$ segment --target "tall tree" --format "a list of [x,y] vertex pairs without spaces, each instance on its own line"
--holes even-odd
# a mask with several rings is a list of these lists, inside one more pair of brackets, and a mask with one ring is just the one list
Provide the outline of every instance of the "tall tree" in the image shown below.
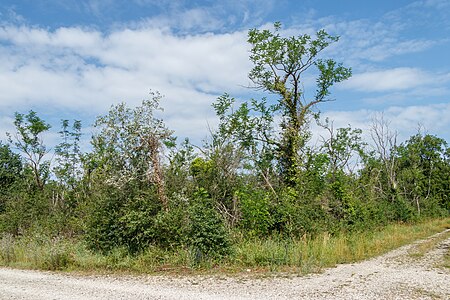
[[80,148],[81,128],[81,121],[75,120],[70,129],[69,120],[61,120],[61,127],[60,136],[62,140],[55,148],[56,159],[57,165],[54,169],[55,174],[58,178],[63,186],[67,188],[73,189],[76,181],[79,179],[81,171],[81,152]]
[[[294,186],[301,164],[300,150],[306,145],[307,137],[306,131],[311,111],[318,103],[329,101],[330,89],[335,83],[348,79],[351,75],[351,70],[336,62],[332,59],[319,59],[319,54],[331,44],[338,41],[339,37],[330,35],[323,30],[317,31],[315,39],[306,34],[297,36],[285,37],[281,35],[281,23],[274,23],[274,31],[269,30],[250,29],[248,36],[248,41],[252,46],[250,57],[253,67],[249,74],[250,80],[254,83],[254,87],[278,96],[278,104],[269,108],[274,114],[280,114],[282,118],[281,125],[281,137],[276,139],[272,136],[265,136],[266,142],[274,145],[284,182]],[[314,67],[318,73],[316,81],[316,91],[313,96],[306,93],[304,86],[305,72]],[[257,102],[252,106],[261,109]],[[267,100],[263,99],[262,104]],[[264,107],[265,112],[268,108]]]
[[51,126],[38,116],[37,113],[31,110],[27,115],[15,112],[15,117],[14,124],[16,128],[16,133],[12,135],[7,133],[10,144],[11,143],[21,152],[22,152],[29,164],[32,170],[37,187],[42,190],[49,175],[50,162],[44,159],[45,155],[50,151],[43,142],[42,138],[42,134],[51,128]]
[[446,141],[433,135],[417,133],[399,146],[397,150],[397,154],[399,162],[399,184],[402,194],[408,199],[415,204],[418,214],[421,214],[421,202],[426,201],[433,197],[440,198],[443,203],[444,199],[448,201],[449,183],[449,166],[445,159],[448,150]]
[[322,149],[328,158],[329,168],[329,172],[331,176],[331,180],[334,181],[338,172],[345,172],[352,174],[356,168],[358,163],[357,158],[362,153],[364,144],[361,138],[362,130],[360,129],[353,129],[349,126],[345,128],[338,128],[336,131],[332,123],[327,117],[324,123],[320,125],[328,132],[329,137],[323,139]]
[[155,184],[159,198],[164,208],[168,210],[168,201],[166,196],[161,159],[161,152],[165,144],[170,143],[172,132],[166,128],[162,120],[155,117],[154,112],[160,109],[159,103],[161,99],[160,93],[153,93],[151,99],[142,101],[142,105],[133,109],[128,107],[123,103],[111,107],[108,115],[100,117],[95,121],[95,126],[100,131],[93,137],[94,157],[108,183],[113,184],[119,187],[123,184],[131,181],[144,182]]
[[0,194],[14,183],[15,181],[19,179],[22,171],[22,162],[20,156],[16,153],[12,152],[9,145],[4,145],[0,140]]

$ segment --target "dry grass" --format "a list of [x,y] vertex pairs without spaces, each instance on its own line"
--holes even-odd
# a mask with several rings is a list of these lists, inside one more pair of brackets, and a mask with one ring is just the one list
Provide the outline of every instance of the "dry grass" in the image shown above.
[[[115,272],[180,274],[215,273],[225,273],[248,272],[249,270],[253,273],[287,272],[297,274],[316,272],[326,267],[331,267],[337,264],[359,261],[385,253],[391,250],[419,239],[423,239],[450,227],[450,218],[424,222],[417,224],[400,224],[390,225],[376,231],[349,234],[344,233],[335,236],[325,233],[315,238],[306,237],[296,240],[286,240],[274,238],[243,240],[235,244],[233,255],[221,261],[207,260],[195,265],[192,253],[187,249],[179,249],[172,251],[167,251],[154,247],[137,256],[130,255],[123,249],[117,249],[108,255],[102,255],[89,251],[82,242],[41,236],[24,237],[17,239],[5,234],[0,240],[0,265],[18,268],[71,271],[92,273]],[[434,240],[419,248],[418,253],[426,253],[438,240]],[[446,266],[450,266],[450,253],[446,252]]]
[[435,237],[429,239],[414,246],[409,252],[410,257],[420,258],[427,254],[431,250],[435,249],[438,244],[447,239],[450,238],[450,231],[448,231],[444,233]]
[[450,268],[450,249],[447,249],[446,253],[444,255],[444,261],[442,265],[445,268]]
[[303,273],[315,272],[325,267],[331,267],[337,264],[354,262],[380,255],[401,246],[445,230],[450,224],[450,219],[441,219],[412,225],[402,224],[390,225],[378,231],[349,234],[342,234],[334,237],[326,233],[313,239],[306,238],[289,242],[270,239],[264,240],[255,240],[244,242],[238,245],[233,264],[237,266],[241,265],[245,268],[256,268],[265,271],[285,271]]

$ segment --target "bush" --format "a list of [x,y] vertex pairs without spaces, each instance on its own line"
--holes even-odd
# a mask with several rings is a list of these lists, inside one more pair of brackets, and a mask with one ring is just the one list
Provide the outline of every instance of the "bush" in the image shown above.
[[421,201],[421,217],[429,217],[433,218],[438,217],[444,217],[449,215],[450,209],[450,208],[446,208],[442,206],[443,201],[440,199],[436,197],[431,197],[429,198]]
[[262,190],[251,189],[251,187],[247,187],[245,190],[237,192],[236,195],[239,200],[242,220],[240,222],[241,227],[251,236],[264,236],[268,234],[273,222],[270,212],[270,196]]
[[192,248],[194,256],[194,261],[198,263],[205,257],[212,258],[220,258],[229,254],[231,249],[231,245],[228,234],[221,216],[215,209],[211,200],[208,196],[205,190],[201,190],[196,193],[194,201],[189,210],[189,231],[188,229],[189,244]]
[[4,211],[0,215],[0,232],[8,232],[14,235],[17,235],[40,223],[45,223],[48,219],[52,217],[52,213],[55,213],[51,210],[50,199],[51,199],[46,191],[27,191],[23,186],[17,185],[15,193],[4,196],[8,198],[5,202]]
[[122,200],[120,196],[115,194],[112,190],[108,189],[108,190],[96,194],[91,197],[91,203],[87,208],[87,218],[85,236],[88,246],[92,249],[100,251],[104,253],[108,252],[121,243],[120,238],[120,228],[118,222],[120,215],[120,211],[122,204]]
[[397,221],[405,222],[412,221],[416,218],[416,215],[414,209],[408,201],[406,201],[403,197],[399,196],[397,196],[392,203],[392,207],[394,214],[394,220]]
[[186,230],[188,221],[187,218],[187,209],[183,206],[178,207],[174,207],[167,211],[161,211],[156,215],[154,223],[154,231],[155,243],[159,246],[165,249],[173,249],[183,244],[186,239]]
[[108,187],[92,197],[92,204],[87,207],[87,214],[86,239],[90,248],[106,253],[117,247],[124,247],[133,254],[144,249],[155,240],[154,224],[156,215],[161,209],[159,201],[155,199],[156,195],[152,190],[148,191],[140,191],[136,193],[130,188],[120,188]]
[[300,237],[304,235],[315,235],[328,229],[329,217],[319,203],[306,200],[300,198],[297,191],[292,188],[287,188],[281,194],[280,198],[274,206],[272,211],[274,223],[272,228],[284,236],[292,238]]

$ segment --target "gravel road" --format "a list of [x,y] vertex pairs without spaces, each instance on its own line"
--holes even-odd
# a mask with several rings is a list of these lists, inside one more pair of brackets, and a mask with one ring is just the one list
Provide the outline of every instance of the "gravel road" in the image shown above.
[[[421,257],[410,256],[420,242],[399,248],[382,256],[359,263],[342,265],[326,270],[322,273],[301,277],[287,275],[268,278],[257,278],[250,275],[228,276],[197,276],[181,277],[159,276],[128,277],[106,276],[87,276],[71,275],[48,272],[29,271],[0,268],[0,299],[76,299],[185,299],[450,299],[450,270],[439,266],[442,262],[444,252],[450,248],[450,238],[441,242],[433,249]],[[430,237],[435,238],[443,233]]]

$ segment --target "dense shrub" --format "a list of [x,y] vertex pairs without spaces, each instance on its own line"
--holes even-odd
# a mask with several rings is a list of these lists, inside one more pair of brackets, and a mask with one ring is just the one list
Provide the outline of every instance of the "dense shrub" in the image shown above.
[[187,239],[187,230],[188,218],[187,207],[184,205],[179,205],[181,206],[171,208],[169,211],[161,211],[155,216],[154,225],[153,231],[155,244],[163,248],[168,249],[175,249],[185,243]]
[[287,237],[300,237],[304,235],[315,235],[328,229],[329,217],[320,203],[301,198],[297,191],[292,188],[286,188],[281,194],[278,200],[273,204],[272,211],[274,222],[272,228],[275,232]]
[[243,190],[236,193],[239,202],[241,215],[240,227],[251,236],[264,236],[268,235],[273,224],[273,216],[270,214],[272,194],[269,194],[263,190],[250,187],[246,187]]
[[88,243],[91,248],[104,252],[108,252],[117,247],[124,247],[133,253],[143,250],[147,246],[155,240],[154,224],[156,215],[160,209],[160,204],[155,198],[155,193],[151,191],[140,191],[137,193],[131,189],[110,187],[92,196],[92,203],[88,208],[87,223],[85,236]]
[[228,234],[221,216],[215,209],[211,200],[208,196],[205,190],[199,190],[189,210],[189,219],[188,240],[193,252],[196,261],[200,261],[203,257],[210,258],[220,258],[230,253],[231,249],[231,245]]

